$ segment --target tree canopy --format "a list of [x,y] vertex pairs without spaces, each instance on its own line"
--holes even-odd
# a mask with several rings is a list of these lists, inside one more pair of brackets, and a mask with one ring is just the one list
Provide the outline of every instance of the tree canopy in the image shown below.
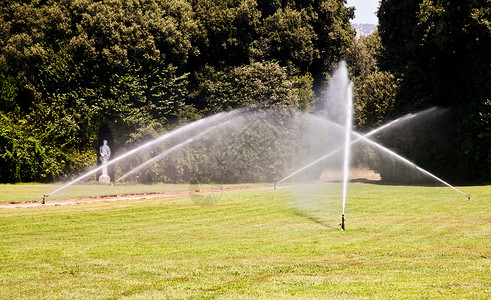
[[435,105],[453,108],[454,116],[437,126],[448,128],[447,136],[451,138],[440,147],[439,159],[429,159],[430,152],[402,144],[393,146],[409,157],[450,175],[452,168],[462,182],[490,182],[491,178],[491,98],[491,65],[489,53],[491,34],[489,0],[381,0],[378,32],[357,39],[349,21],[354,17],[354,8],[346,7],[346,0],[66,0],[5,0],[0,8],[0,182],[51,181],[92,166],[97,162],[96,147],[106,138],[114,148],[124,148],[153,137],[174,126],[218,112],[262,102],[272,106],[314,110],[333,69],[342,58],[347,60],[355,87],[356,126],[361,129],[370,128],[397,116]]
[[488,52],[491,47],[491,4],[489,0],[396,0],[383,0],[378,11],[379,21],[379,32],[383,49],[379,62],[381,69],[391,73],[399,81],[395,97],[395,111],[410,111],[434,105],[454,108],[457,118],[444,126],[452,127],[457,136],[450,148],[456,153],[446,167],[459,175],[462,181],[490,182],[491,177],[491,57]]
[[288,105],[304,108],[310,107],[315,100],[313,91],[320,87],[331,67],[340,59],[355,34],[349,23],[353,10],[345,7],[343,0],[323,1],[189,0],[81,0],[77,1],[33,0],[6,0],[0,8],[0,182],[50,181],[91,165],[97,161],[96,148],[105,132],[113,147],[122,147],[147,139],[176,124],[219,111],[231,109],[254,102],[269,101],[275,105]]

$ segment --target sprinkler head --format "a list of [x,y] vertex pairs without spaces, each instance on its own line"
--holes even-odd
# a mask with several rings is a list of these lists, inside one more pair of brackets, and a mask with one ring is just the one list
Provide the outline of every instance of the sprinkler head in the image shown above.
[[274,190],[276,190],[277,183],[275,183],[274,186]]
[[42,203],[44,206],[45,203],[45,199],[49,196],[47,195],[43,195]]
[[342,221],[340,225],[341,226],[341,230],[344,231],[345,229],[345,223],[344,214],[342,214]]
[[468,194],[466,195],[469,201],[471,200],[471,198],[470,194]]

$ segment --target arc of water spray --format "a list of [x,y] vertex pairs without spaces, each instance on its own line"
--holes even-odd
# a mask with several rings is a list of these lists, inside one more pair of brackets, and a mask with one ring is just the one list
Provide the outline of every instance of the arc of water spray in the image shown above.
[[414,163],[410,161],[402,156],[387,148],[363,136],[356,133],[354,133],[358,136],[365,142],[375,147],[388,154],[393,156],[411,166],[415,168],[421,172],[431,177],[447,186],[460,193],[466,196],[470,201],[470,195],[465,193],[441,179],[435,175],[418,166]]
[[[426,110],[417,114],[408,114],[379,127],[365,134],[364,137],[369,137],[396,124],[413,118],[417,115],[435,109],[434,107],[430,109]],[[341,147],[319,158],[305,166],[299,169],[280,180],[275,183],[275,186],[285,181],[303,171],[315,165],[321,161],[335,154],[344,149],[344,147]],[[362,140],[358,138],[350,142],[354,144]]]
[[[446,182],[435,175],[425,170],[402,156],[387,148],[373,141],[368,138],[376,133],[389,127],[399,122],[413,118],[419,115],[436,109],[435,107],[429,109],[416,114],[409,114],[393,121],[376,129],[371,131],[364,135],[354,132],[352,133],[357,136],[356,140],[351,142],[351,144],[358,142],[362,140],[377,148],[415,168],[421,172],[431,177],[456,191],[466,196],[470,201],[470,195],[465,193]],[[303,171],[325,159],[344,149],[344,146],[331,152],[318,159],[304,167],[294,172],[276,183],[275,182],[275,186],[280,183]],[[328,120],[325,121],[332,123],[337,126],[341,126],[337,124]]]
[[194,129],[202,124],[206,122],[217,121],[223,118],[231,118],[243,110],[237,110],[225,113],[219,113],[207,118],[201,119],[185,126],[184,127],[180,127],[153,140],[122,155],[112,160],[107,163],[88,172],[64,185],[52,192],[48,194],[43,196],[43,204],[46,198],[87,177],[103,169],[103,168],[113,164],[127,157],[136,153],[157,143],[162,142],[169,138],[173,137],[174,135],[178,134]]
[[134,168],[125,174],[116,181],[118,182],[123,179],[140,170],[149,164],[154,163],[162,159],[166,156],[173,152],[198,139],[211,131],[224,126],[233,120],[228,120],[220,124],[215,125],[205,130],[200,133],[195,135],[180,143],[170,148],[158,155],[148,160]]

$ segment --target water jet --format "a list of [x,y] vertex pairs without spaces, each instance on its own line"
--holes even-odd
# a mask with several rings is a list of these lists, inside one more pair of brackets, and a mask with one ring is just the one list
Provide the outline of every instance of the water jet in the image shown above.
[[203,125],[211,125],[217,122],[223,121],[223,119],[231,119],[241,111],[241,109],[225,113],[219,113],[214,115],[177,128],[156,138],[155,139],[124,154],[112,160],[101,166],[91,170],[84,174],[67,183],[59,188],[50,193],[46,195],[46,197],[54,194],[95,173],[113,164],[137,153],[151,146],[164,141],[174,136],[191,130]]
[[[439,113],[447,110],[435,108],[431,108],[415,114],[409,114],[398,119],[392,121],[363,135],[351,130],[352,107],[351,82],[347,77],[347,73],[345,64],[341,63],[334,75],[329,89],[335,88],[336,92],[328,91],[327,108],[336,112],[324,117],[318,116],[311,114],[311,118],[317,118],[321,123],[321,119],[327,128],[337,127],[337,132],[345,132],[344,145],[322,156],[299,168],[295,171],[275,182],[274,186],[276,190],[277,185],[313,167],[330,158],[332,159],[334,155],[343,150],[344,154],[342,172],[342,206],[341,229],[345,231],[345,213],[350,167],[350,158],[353,153],[351,147],[355,144],[360,143],[365,146],[370,146],[372,152],[387,154],[397,162],[402,163],[423,174],[443,184],[464,195],[470,200],[470,196],[445,181],[391,150],[368,138],[395,125],[399,125],[416,117],[430,115],[434,117]],[[306,206],[301,208],[317,213],[318,208],[313,208]],[[325,131],[324,126],[318,129],[318,131]],[[333,103],[329,103],[330,99],[329,96],[334,99]],[[344,127],[342,120],[338,116],[344,117]],[[325,162],[320,168],[326,168]],[[339,112],[344,107],[344,111]]]
[[[351,169],[357,166],[357,146],[370,147],[371,152],[383,153],[440,182],[463,194],[470,200],[470,195],[466,194],[401,156],[369,138],[394,126],[404,124],[420,116],[437,112],[437,107],[413,114],[409,114],[387,123],[365,134],[359,134],[353,130],[353,83],[349,80],[345,63],[341,63],[333,77],[334,85],[328,92],[328,100],[335,100],[327,105],[327,118],[293,109],[287,110],[250,110],[246,108],[224,113],[220,113],[177,128],[107,162],[106,166],[119,162],[128,157],[132,159],[131,164],[127,164],[118,182],[151,164],[158,164],[140,174],[137,180],[160,180],[167,175],[168,165],[176,166],[176,173],[183,174],[181,178],[206,175],[203,181],[213,182],[216,178],[225,178],[231,182],[267,182],[260,179],[265,177],[245,177],[244,173],[252,169],[257,173],[273,170],[274,177],[266,177],[272,181],[285,174],[284,170],[297,170],[274,183],[274,190],[281,183],[307,170],[312,171],[307,179],[319,180],[319,173],[328,168],[333,169],[341,175],[341,194],[335,194],[335,217],[329,216],[329,220],[338,223],[339,213],[341,209],[341,230],[346,230],[345,217]],[[49,196],[102,169],[102,166],[90,171],[48,194],[43,196],[43,205]],[[310,209],[319,211],[314,200],[308,199],[303,194],[300,201],[309,202],[300,204]],[[195,159],[186,170],[178,169],[180,162]],[[180,183],[187,182],[181,179],[170,179]],[[320,192],[320,197],[329,197]],[[262,122],[264,126],[258,124]]]
[[[119,178],[116,182],[118,182],[129,176],[142,169],[146,166],[156,162],[162,159],[173,152],[178,150],[191,143],[208,134],[212,131],[224,127],[229,124],[233,120],[228,120],[220,124],[212,126],[201,132],[192,136],[186,140],[172,147],[150,159],[144,162],[131,170]],[[234,119],[234,122],[237,122],[237,119]]]
[[[376,142],[368,138],[377,132],[388,127],[384,125],[380,128],[378,128],[368,133],[369,134],[362,135],[354,131],[352,133],[357,139],[351,143],[362,142],[369,145],[382,152],[385,153],[394,158],[398,161],[406,164],[411,167],[445,185],[451,188],[459,193],[464,195],[470,199],[470,195],[467,194],[462,191],[451,185],[447,182],[426,170],[418,166],[414,163],[404,157]],[[276,183],[278,184],[317,164],[323,160],[329,157],[345,148],[340,148],[323,156],[302,168],[292,173]],[[343,128],[342,126],[336,123],[329,120],[325,120],[323,121],[332,125],[330,126],[335,126],[342,130]],[[392,124],[393,125],[398,119],[386,125]]]
[[[397,119],[391,121],[363,135],[363,137],[367,138],[388,129],[393,126],[402,124],[403,122],[408,121],[419,116],[434,112],[438,108],[433,107],[420,112],[413,114],[408,114],[404,116]],[[275,186],[306,170],[311,167],[330,157],[335,154],[344,149],[344,146],[330,152],[311,162],[299,169],[291,173],[285,177],[280,180],[275,182]],[[354,145],[362,140],[361,137],[357,137],[357,138],[351,141],[350,145]]]

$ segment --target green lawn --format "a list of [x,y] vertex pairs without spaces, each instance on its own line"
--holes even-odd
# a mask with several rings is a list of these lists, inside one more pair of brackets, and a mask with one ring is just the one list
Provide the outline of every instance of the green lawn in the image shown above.
[[[189,196],[179,196],[115,202],[100,202],[66,206],[48,206],[32,208],[0,208],[0,299],[186,299],[207,298],[230,299],[279,299],[283,298],[316,299],[486,299],[491,293],[491,186],[461,187],[473,196],[471,201],[449,188],[370,185],[358,183],[350,185],[346,209],[347,231],[341,232],[338,226],[341,210],[317,219],[294,208],[291,188],[229,191],[207,202],[208,194],[199,199]],[[24,200],[52,187],[39,185],[0,185],[1,202]],[[167,189],[180,189],[177,185]]]

